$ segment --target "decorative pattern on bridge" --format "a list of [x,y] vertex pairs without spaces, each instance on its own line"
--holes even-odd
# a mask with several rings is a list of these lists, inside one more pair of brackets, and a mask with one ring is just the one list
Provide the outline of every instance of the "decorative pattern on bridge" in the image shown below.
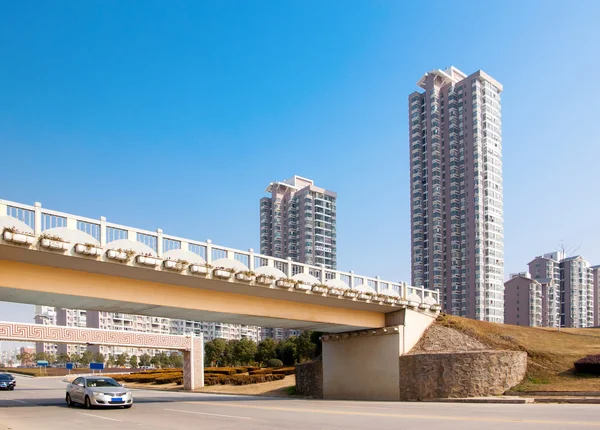
[[17,341],[64,343],[77,344],[110,345],[159,349],[169,349],[187,351],[192,350],[192,337],[136,332],[105,330],[86,328],[79,328],[19,323],[0,322],[0,340]]

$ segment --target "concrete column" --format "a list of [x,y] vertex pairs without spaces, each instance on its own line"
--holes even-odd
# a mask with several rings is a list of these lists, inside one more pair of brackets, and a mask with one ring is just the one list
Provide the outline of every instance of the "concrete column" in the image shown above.
[[162,257],[163,253],[163,232],[161,228],[157,229],[157,255],[160,259]]
[[190,391],[200,388],[204,386],[204,348],[203,335],[194,336],[192,332],[191,343],[191,347],[189,351],[183,351],[184,364],[183,367],[183,382],[184,390]]
[[100,218],[100,245],[104,247],[107,243],[107,234],[106,217],[102,216]]
[[36,236],[41,234],[42,232],[42,211],[41,213],[42,204],[39,202],[35,202],[34,205],[34,232]]
[[254,255],[254,251],[251,247],[249,250],[249,262],[248,266],[250,271],[254,271],[255,262]]
[[212,264],[212,243],[210,239],[205,240],[207,244],[206,249],[206,263],[208,264]]

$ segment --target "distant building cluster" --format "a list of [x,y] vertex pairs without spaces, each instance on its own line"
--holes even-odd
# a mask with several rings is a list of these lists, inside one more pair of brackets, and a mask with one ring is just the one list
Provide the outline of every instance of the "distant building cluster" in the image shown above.
[[598,326],[600,315],[600,298],[598,294],[600,283],[600,265],[593,266],[581,256],[565,257],[563,252],[552,252],[535,257],[528,265],[528,271],[514,274],[505,284],[505,322],[509,324],[542,327],[572,327],[581,328]]
[[[228,340],[247,338],[257,342],[261,339],[261,331],[260,327],[212,322],[200,322],[176,319],[125,314],[119,313],[58,308],[46,306],[36,306],[34,319],[37,324],[66,326],[71,327],[84,327],[109,330],[131,331],[151,333],[183,335],[191,333],[204,335],[204,340],[209,341],[218,338]],[[163,351],[158,349],[149,349],[113,346],[56,344],[37,342],[35,352],[56,355],[63,353],[70,355],[75,353],[80,354],[87,350],[96,353],[101,353],[106,356],[110,355],[117,356],[124,353],[139,356],[145,354],[152,356]]]

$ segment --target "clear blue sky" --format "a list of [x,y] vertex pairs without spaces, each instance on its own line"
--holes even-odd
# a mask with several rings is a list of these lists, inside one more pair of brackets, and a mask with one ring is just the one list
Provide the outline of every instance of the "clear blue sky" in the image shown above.
[[[241,248],[258,248],[258,201],[268,183],[298,174],[314,179],[318,185],[338,192],[338,268],[394,280],[410,280],[407,95],[417,89],[415,83],[425,71],[454,65],[468,74],[481,68],[504,84],[503,111],[506,273],[521,271],[534,255],[554,250],[561,239],[581,246],[580,252],[593,263],[600,264],[598,217],[598,162],[600,154],[598,115],[600,55],[599,1],[410,2],[392,1],[184,2],[90,1],[4,2],[0,14],[0,141],[3,155],[0,179],[0,198],[31,204],[39,200],[46,207],[145,228]],[[0,319],[31,321],[31,308],[0,303]]]

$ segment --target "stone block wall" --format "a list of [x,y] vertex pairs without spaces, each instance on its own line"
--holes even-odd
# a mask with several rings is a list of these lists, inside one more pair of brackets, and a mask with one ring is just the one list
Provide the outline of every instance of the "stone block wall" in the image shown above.
[[304,396],[316,398],[323,398],[323,366],[321,357],[320,357],[312,361],[296,365],[296,393]]
[[423,400],[439,398],[455,398],[489,396],[502,394],[508,389],[518,384],[525,377],[527,366],[527,353],[520,351],[476,351],[471,352],[432,353],[405,355],[399,358],[400,374],[400,400]]

